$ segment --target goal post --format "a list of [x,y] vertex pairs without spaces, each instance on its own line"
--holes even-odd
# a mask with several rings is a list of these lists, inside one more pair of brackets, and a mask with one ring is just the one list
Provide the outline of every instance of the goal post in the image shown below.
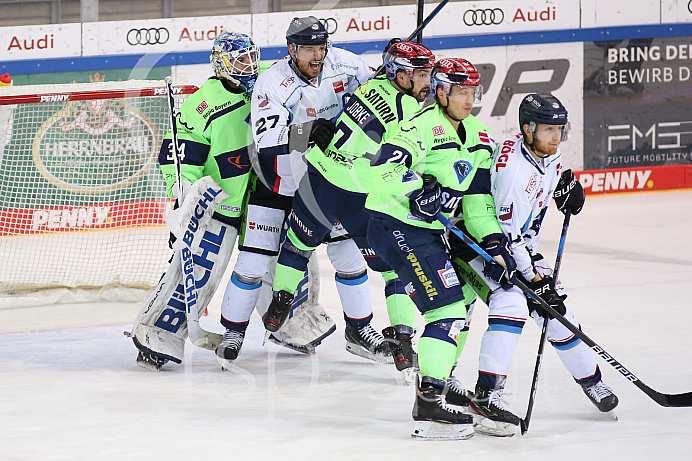
[[[146,290],[155,286],[171,255],[164,216],[172,207],[157,160],[162,140],[170,126],[166,84],[162,81],[132,81],[19,86],[0,88],[0,256],[0,298],[56,289],[74,289],[101,290],[105,287],[119,287]],[[176,106],[197,89],[194,85],[174,84]]]

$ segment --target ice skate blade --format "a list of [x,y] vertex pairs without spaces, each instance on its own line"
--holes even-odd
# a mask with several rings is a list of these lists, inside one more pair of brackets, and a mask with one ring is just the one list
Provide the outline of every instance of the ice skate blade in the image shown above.
[[348,352],[355,355],[378,363],[385,364],[395,364],[392,355],[385,356],[385,355],[374,354],[368,350],[359,345],[351,343],[347,341],[345,347]]
[[315,354],[315,348],[313,345],[309,344],[303,346],[299,345],[295,345],[281,340],[277,338],[272,334],[270,333],[268,337],[268,340],[273,343],[281,346],[301,353],[307,355]]
[[266,343],[270,336],[271,336],[272,332],[266,329],[264,337],[262,344],[262,346],[265,346]]
[[477,414],[473,414],[473,418],[474,422],[473,425],[475,432],[488,436],[499,437],[511,437],[515,435],[516,430],[516,426],[508,423],[498,422]]
[[160,372],[164,363],[157,362],[144,358],[143,354],[140,352],[136,360],[137,365],[143,368],[148,369],[154,371]]
[[415,367],[410,367],[405,369],[401,370],[401,373],[405,383],[408,385],[415,385],[416,381],[417,381],[418,375],[419,370]]
[[412,438],[420,440],[464,440],[473,437],[474,433],[473,425],[467,424],[448,424],[430,421],[416,421],[413,430],[411,434]]

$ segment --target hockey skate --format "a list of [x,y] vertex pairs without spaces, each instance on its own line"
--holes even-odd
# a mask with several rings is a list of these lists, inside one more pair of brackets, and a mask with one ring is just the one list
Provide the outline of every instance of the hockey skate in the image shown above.
[[163,365],[168,362],[168,360],[160,357],[154,353],[144,352],[140,350],[137,357],[136,361],[138,366],[152,370],[157,371],[161,371]]
[[393,363],[392,352],[382,335],[373,328],[369,323],[362,327],[358,328],[347,323],[345,328],[346,350],[355,355],[380,363]]
[[601,379],[596,384],[588,385],[591,383],[584,383],[578,382],[589,399],[601,412],[610,412],[618,405],[619,401],[617,397],[609,386],[605,385]]
[[216,350],[217,357],[227,360],[235,360],[238,356],[243,343],[245,333],[240,331],[227,329],[219,346]]
[[473,399],[473,393],[469,390],[463,388],[460,381],[455,376],[450,376],[447,381],[446,392],[446,400],[448,404],[462,407],[468,410],[472,397]]
[[414,384],[416,380],[418,371],[417,366],[417,359],[412,340],[414,333],[412,328],[401,325],[389,326],[383,330],[382,334],[391,351],[393,360],[397,370],[401,372],[406,383],[410,384]]
[[267,311],[262,317],[265,329],[271,333],[278,331],[287,319],[291,311],[291,305],[294,299],[294,295],[283,290],[273,293],[272,301]]
[[412,413],[414,421],[414,428],[411,434],[413,438],[429,440],[463,440],[472,437],[474,433],[473,420],[472,416],[461,412],[449,406],[443,393],[444,381],[436,380],[425,376],[420,386],[416,381],[416,398]]
[[501,437],[512,437],[515,433],[515,426],[520,425],[520,418],[515,415],[504,408],[505,403],[502,398],[503,388],[503,384],[498,377],[498,382],[495,389],[491,389],[477,385],[476,386],[475,394],[471,399],[469,406],[474,414],[474,428],[476,432],[490,436]]

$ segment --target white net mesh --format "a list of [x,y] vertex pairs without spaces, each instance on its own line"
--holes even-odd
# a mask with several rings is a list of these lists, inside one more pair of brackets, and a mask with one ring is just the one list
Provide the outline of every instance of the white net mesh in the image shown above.
[[[13,87],[0,90],[0,256],[0,295],[47,288],[97,288],[108,286],[147,288],[154,286],[167,265],[170,253],[164,215],[173,207],[165,192],[165,183],[156,162],[162,139],[170,126],[169,107],[163,81],[128,81],[107,83]],[[177,108],[196,87],[174,85]]]

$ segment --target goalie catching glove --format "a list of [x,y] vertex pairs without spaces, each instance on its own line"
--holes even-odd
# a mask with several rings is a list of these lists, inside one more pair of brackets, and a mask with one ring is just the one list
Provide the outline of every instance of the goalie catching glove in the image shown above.
[[553,195],[557,208],[564,214],[570,213],[575,216],[582,210],[585,200],[585,193],[581,184],[576,178],[571,170],[567,169],[562,174],[559,180]]
[[[554,288],[554,281],[552,277],[547,277],[533,282],[529,282],[528,286],[542,299],[551,307],[561,315],[564,316],[566,312],[566,308],[563,301],[563,298],[558,295]],[[553,318],[555,317],[546,311],[537,300],[534,300],[532,296],[527,295],[527,299],[528,307],[530,312],[534,311],[544,318]]]
[[484,261],[484,275],[497,283],[501,284],[504,289],[509,289],[516,278],[517,265],[513,257],[512,251],[509,246],[509,241],[505,235],[498,241],[493,241],[484,245],[485,251],[497,261],[495,262]]

